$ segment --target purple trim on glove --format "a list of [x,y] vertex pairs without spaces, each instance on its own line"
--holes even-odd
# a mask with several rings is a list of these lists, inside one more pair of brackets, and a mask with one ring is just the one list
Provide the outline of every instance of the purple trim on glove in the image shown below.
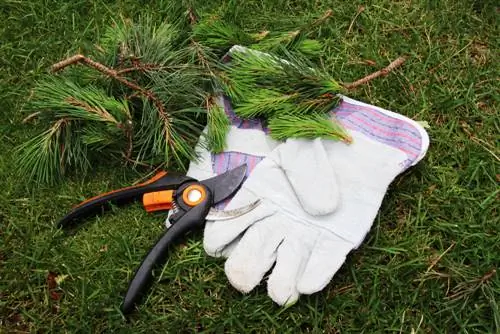
[[339,106],[332,111],[336,118],[348,129],[358,131],[378,142],[391,146],[404,152],[408,157],[404,164],[405,168],[411,165],[419,156],[421,152],[422,142],[422,137],[420,133],[413,124],[403,120],[384,113],[374,107],[362,106],[344,101],[342,101]]

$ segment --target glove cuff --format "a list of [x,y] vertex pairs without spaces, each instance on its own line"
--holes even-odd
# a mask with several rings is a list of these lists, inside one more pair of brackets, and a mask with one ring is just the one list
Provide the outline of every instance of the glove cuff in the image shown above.
[[419,124],[413,120],[400,114],[375,106],[351,99],[341,95],[342,100],[339,106],[331,112],[331,117],[336,119],[346,128],[352,131],[356,131],[361,133],[370,139],[395,148],[407,155],[407,159],[400,164],[402,168],[401,172],[418,163],[425,155],[428,149],[429,143],[429,137],[425,129]]

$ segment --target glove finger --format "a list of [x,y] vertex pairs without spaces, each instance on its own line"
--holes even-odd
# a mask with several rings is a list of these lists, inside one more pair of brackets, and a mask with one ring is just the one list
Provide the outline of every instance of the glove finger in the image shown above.
[[346,256],[353,248],[353,244],[330,233],[328,236],[322,236],[316,243],[302,275],[298,282],[297,288],[300,294],[311,294],[322,290],[329,282],[345,261]]
[[224,248],[234,240],[250,226],[273,214],[275,210],[264,202],[261,202],[255,209],[239,217],[221,221],[207,221],[205,225],[203,242],[206,253],[211,256],[218,257],[223,256]]
[[312,215],[325,215],[336,210],[340,199],[339,189],[337,183],[337,178],[321,139],[312,140],[289,140],[280,147],[279,154],[280,163],[301,205],[306,212]]
[[306,241],[307,236],[289,235],[283,241],[279,247],[277,253],[276,264],[268,280],[268,293],[272,300],[281,305],[289,305],[295,303],[299,297],[299,292],[297,289],[297,282],[307,263],[310,252],[311,243]]
[[276,216],[270,216],[249,228],[243,236],[230,255],[225,264],[225,272],[232,286],[242,292],[246,293],[252,290],[262,279],[265,274],[272,266],[276,259],[276,252],[279,245],[283,239],[283,235],[273,222]]

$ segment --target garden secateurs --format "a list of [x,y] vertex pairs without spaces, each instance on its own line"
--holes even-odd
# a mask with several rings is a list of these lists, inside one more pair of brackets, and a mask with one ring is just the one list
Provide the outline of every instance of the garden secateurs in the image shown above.
[[234,210],[220,211],[210,208],[215,204],[224,200],[236,192],[244,181],[247,168],[245,164],[214,177],[200,181],[186,176],[160,172],[151,179],[138,185],[127,187],[96,196],[79,204],[58,222],[58,227],[66,227],[74,224],[76,220],[86,217],[93,212],[98,211],[111,202],[121,203],[136,200],[142,197],[143,204],[147,212],[167,210],[172,210],[173,214],[169,218],[171,225],[146,256],[129,284],[122,308],[123,314],[128,314],[133,310],[149,287],[153,277],[153,269],[164,264],[168,254],[168,248],[176,241],[187,232],[204,224],[206,220],[223,220],[245,214],[257,206],[258,202]]

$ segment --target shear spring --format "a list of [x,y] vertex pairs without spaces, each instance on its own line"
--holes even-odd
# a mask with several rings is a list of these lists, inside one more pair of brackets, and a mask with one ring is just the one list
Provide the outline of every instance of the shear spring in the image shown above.
[[172,210],[174,214],[178,212],[179,210],[179,209],[175,201],[173,201],[172,204]]

